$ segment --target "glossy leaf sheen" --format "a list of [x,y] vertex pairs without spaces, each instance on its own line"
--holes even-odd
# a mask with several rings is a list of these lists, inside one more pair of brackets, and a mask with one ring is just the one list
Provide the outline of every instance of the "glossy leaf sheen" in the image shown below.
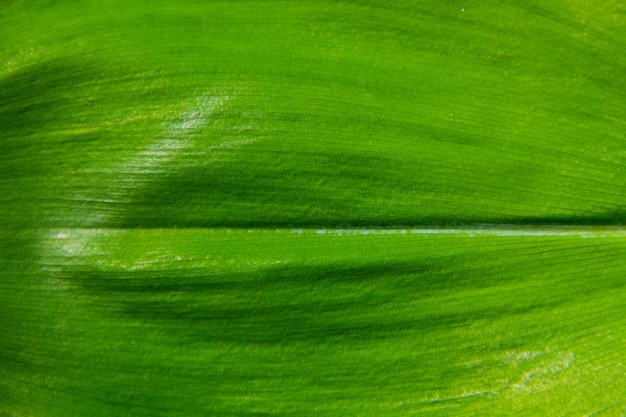
[[424,1],[156,1],[144,4],[116,1],[8,1],[0,4],[0,416],[184,416],[321,415],[325,416],[476,415],[620,415],[626,412],[624,371],[625,299],[626,115],[626,8],[618,2],[492,1],[467,3]]

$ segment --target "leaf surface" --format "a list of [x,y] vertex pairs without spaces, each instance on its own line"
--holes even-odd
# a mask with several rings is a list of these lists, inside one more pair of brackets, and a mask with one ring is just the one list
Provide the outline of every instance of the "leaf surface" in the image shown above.
[[0,415],[182,415],[575,415],[626,413],[623,373],[626,182],[626,90],[626,9],[618,2],[571,2],[297,1],[153,1],[148,5],[117,1],[31,2],[8,0],[0,8],[0,268]]

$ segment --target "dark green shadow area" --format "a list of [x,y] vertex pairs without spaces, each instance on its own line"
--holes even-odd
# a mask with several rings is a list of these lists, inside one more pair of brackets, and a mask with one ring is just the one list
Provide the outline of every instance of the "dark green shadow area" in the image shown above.
[[[363,266],[333,265],[266,269],[254,273],[219,275],[215,276],[165,277],[156,271],[150,274],[94,274],[86,272],[67,278],[68,282],[79,285],[104,303],[116,303],[121,316],[147,323],[157,323],[183,340],[199,342],[257,344],[271,345],[297,342],[322,343],[390,337],[402,331],[427,327],[461,325],[471,318],[457,315],[419,320],[398,320],[387,324],[357,318],[365,307],[373,314],[387,304],[404,302],[413,297],[428,297],[448,286],[439,276],[428,274],[429,266],[406,262],[369,264]],[[328,295],[327,299],[300,300],[307,295],[326,287],[333,288],[343,295]],[[232,304],[218,302],[222,294],[238,294],[237,300]],[[415,280],[398,282],[397,278],[415,274]],[[388,287],[373,294],[372,289]],[[336,321],[337,316],[345,317],[345,321]],[[215,301],[210,300],[212,294],[216,296]]]
[[[0,123],[3,128],[0,134],[0,150],[6,155],[26,147],[25,140],[30,142],[33,150],[45,154],[47,142],[51,141],[54,133],[76,127],[84,127],[81,123],[93,123],[99,120],[88,119],[95,108],[101,111],[111,111],[115,105],[126,104],[122,99],[95,93],[104,87],[110,92],[116,88],[123,89],[125,84],[141,79],[145,81],[151,80],[149,74],[144,73],[140,75],[129,66],[123,66],[114,61],[100,62],[82,56],[78,57],[65,56],[58,58],[51,58],[41,62],[23,66],[0,77]],[[99,121],[104,124],[107,120],[107,114],[100,112]],[[31,137],[38,132],[39,138]],[[126,95],[132,95],[132,91],[128,91]],[[71,146],[66,150],[71,153]],[[19,137],[21,142],[15,143]]]
[[[615,282],[595,283],[593,289],[587,286],[569,288],[561,294],[550,293],[522,305],[509,301],[502,305],[481,306],[455,313],[421,310],[420,306],[452,292],[485,291],[504,285],[524,286],[531,279],[534,268],[528,269],[529,275],[510,273],[516,263],[510,262],[503,268],[456,269],[451,275],[449,265],[463,265],[463,256],[441,255],[425,258],[415,254],[407,256],[411,260],[374,263],[363,260],[357,264],[331,264],[265,268],[253,272],[204,275],[202,269],[160,269],[157,263],[150,272],[98,272],[88,269],[72,272],[72,268],[64,268],[64,280],[79,291],[88,293],[96,302],[116,311],[120,318],[158,326],[168,334],[189,342],[250,344],[271,346],[292,343],[342,343],[390,338],[402,335],[462,328],[473,323],[557,309],[569,303],[578,295],[592,298],[595,294],[618,290],[625,285]],[[385,317],[388,312],[394,310],[398,313]]]
[[[224,160],[204,167],[200,159],[197,167],[183,169],[175,174],[145,179],[129,198],[134,202],[124,206],[124,213],[99,226],[127,228],[211,227],[250,228],[342,228],[448,226],[482,224],[602,226],[623,225],[626,220],[626,209],[601,209],[599,201],[593,213],[576,208],[594,195],[589,192],[579,200],[570,194],[566,200],[571,207],[565,207],[556,195],[546,194],[543,204],[523,202],[524,193],[516,193],[515,189],[491,188],[477,189],[474,185],[453,184],[453,188],[439,193],[436,186],[421,179],[422,172],[408,161],[356,152],[345,154],[326,152],[298,155],[267,152],[257,153],[253,150],[241,155],[233,154],[234,161]],[[607,207],[614,206],[615,202],[606,202]],[[547,182],[553,180],[547,177],[541,180]],[[107,208],[94,207],[95,211]],[[556,214],[565,211],[569,214]]]

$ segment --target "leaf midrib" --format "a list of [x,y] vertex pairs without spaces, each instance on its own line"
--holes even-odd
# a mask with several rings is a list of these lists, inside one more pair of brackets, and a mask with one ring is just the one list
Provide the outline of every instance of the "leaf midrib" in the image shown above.
[[620,225],[610,226],[554,225],[542,225],[490,224],[482,223],[480,224],[437,225],[405,225],[390,227],[379,227],[375,226],[361,227],[303,227],[279,225],[274,226],[254,227],[139,227],[61,227],[39,228],[35,230],[56,231],[61,232],[65,230],[75,232],[81,231],[90,232],[123,231],[137,231],[141,230],[156,231],[160,230],[175,231],[189,231],[240,232],[245,231],[249,233],[304,234],[344,236],[355,235],[451,235],[509,237],[519,236],[540,237],[577,236],[585,238],[626,237],[626,227]]

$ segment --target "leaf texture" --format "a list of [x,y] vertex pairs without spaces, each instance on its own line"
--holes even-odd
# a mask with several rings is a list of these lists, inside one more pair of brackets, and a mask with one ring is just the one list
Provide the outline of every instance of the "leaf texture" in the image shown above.
[[626,8],[617,1],[436,2],[432,1],[156,1],[145,4],[116,1],[8,1],[0,6],[0,416],[183,416],[322,415],[326,416],[445,415],[621,415],[626,412],[624,373],[625,313],[624,307],[626,163]]

